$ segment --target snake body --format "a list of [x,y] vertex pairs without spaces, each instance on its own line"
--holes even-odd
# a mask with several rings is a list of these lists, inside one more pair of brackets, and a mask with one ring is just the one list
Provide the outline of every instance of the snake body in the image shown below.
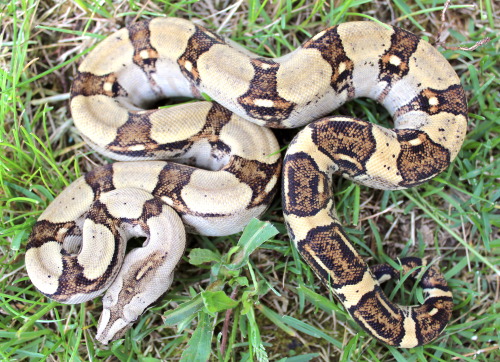
[[[405,30],[369,22],[350,22],[323,30],[289,55],[274,59],[260,57],[189,21],[170,17],[138,22],[111,35],[94,49],[80,66],[71,90],[71,110],[76,126],[90,145],[107,156],[122,161],[95,169],[69,186],[52,203],[36,222],[27,246],[26,265],[31,280],[44,295],[65,303],[79,303],[106,292],[97,338],[105,343],[123,334],[127,327],[170,286],[174,269],[184,249],[184,230],[207,235],[227,235],[240,231],[252,217],[259,217],[267,208],[277,188],[281,164],[276,140],[269,128],[291,128],[307,125],[290,144],[284,162],[282,187],[283,211],[290,238],[308,264],[343,304],[355,321],[374,337],[392,346],[409,347],[425,344],[436,338],[449,321],[453,304],[451,292],[438,268],[417,258],[404,258],[397,261],[422,287],[426,301],[419,307],[406,307],[391,303],[379,287],[380,283],[399,276],[400,271],[386,264],[369,268],[348,239],[335,214],[331,178],[335,173],[361,184],[382,189],[401,189],[421,184],[444,170],[458,153],[466,132],[467,106],[464,92],[452,67],[431,45]],[[365,96],[379,101],[394,117],[394,130],[346,116],[321,118],[349,100]],[[205,93],[214,100],[151,110],[163,98],[182,96],[198,98]],[[126,239],[146,236],[145,245],[124,256]]]

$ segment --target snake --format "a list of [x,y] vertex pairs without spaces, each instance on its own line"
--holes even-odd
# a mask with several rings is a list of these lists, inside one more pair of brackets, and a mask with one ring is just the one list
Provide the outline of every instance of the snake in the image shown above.
[[[346,22],[319,32],[292,52],[277,58],[266,58],[190,20],[166,17],[139,21],[108,36],[89,53],[79,67],[71,86],[70,105],[74,123],[90,147],[117,162],[95,168],[69,185],[38,218],[29,237],[25,259],[28,275],[37,289],[46,296],[62,303],[81,303],[105,293],[96,338],[104,344],[120,337],[141,314],[167,291],[185,247],[186,232],[221,237],[239,232],[253,219],[261,217],[281,188],[284,222],[293,246],[363,331],[387,345],[404,348],[423,345],[437,338],[450,320],[453,306],[452,294],[438,265],[416,257],[396,258],[393,263],[368,266],[347,235],[336,215],[332,180],[338,174],[358,184],[385,190],[404,189],[422,184],[446,169],[458,154],[467,129],[467,101],[458,76],[446,59],[428,42],[401,28],[372,21]],[[333,111],[354,98],[372,98],[386,108],[395,123],[392,128],[348,116],[331,116]],[[381,288],[383,282],[406,275],[423,289],[423,304],[405,307],[390,300]],[[282,163],[279,144],[270,128],[294,128],[303,127],[288,146]],[[165,106],[165,100],[182,97],[204,100]],[[128,239],[143,239],[143,245],[125,253]]]

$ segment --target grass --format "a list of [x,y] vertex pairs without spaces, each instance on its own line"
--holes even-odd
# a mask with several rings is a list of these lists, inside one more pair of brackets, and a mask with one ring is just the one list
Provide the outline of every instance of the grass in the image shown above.
[[[352,323],[339,303],[327,293],[287,240],[278,198],[263,219],[273,223],[250,225],[249,238],[239,241],[244,248],[236,249],[240,235],[223,238],[196,237],[191,241],[172,288],[156,307],[147,312],[124,338],[105,348],[94,340],[95,326],[102,306],[99,299],[74,307],[49,301],[34,289],[27,276],[23,259],[27,237],[38,216],[56,195],[79,175],[107,161],[89,150],[72,125],[67,102],[71,80],[82,57],[98,40],[136,19],[155,16],[173,16],[200,19],[209,27],[262,55],[275,57],[288,52],[326,26],[367,17],[406,28],[432,41],[439,31],[443,1],[283,1],[191,1],[105,2],[89,1],[55,2],[28,0],[1,2],[2,25],[0,51],[0,182],[1,186],[0,265],[0,358],[4,360],[124,360],[283,360],[287,361],[330,360],[407,361],[474,360],[491,361],[499,359],[499,275],[498,271],[500,174],[499,153],[500,132],[498,46],[499,8],[490,0],[475,2],[456,1],[448,11],[444,36],[445,44],[470,46],[488,35],[493,40],[473,51],[440,49],[457,71],[468,95],[470,115],[468,134],[458,158],[448,170],[427,184],[407,191],[387,192],[360,187],[342,179],[336,180],[337,210],[357,248],[372,265],[400,255],[428,256],[429,260],[438,260],[452,288],[455,306],[452,320],[441,337],[429,345],[408,350],[391,349],[373,340]],[[334,112],[359,116],[388,125],[387,114],[372,101],[358,100]],[[420,291],[404,292],[393,285],[386,290],[404,303],[421,298]],[[283,144],[289,142],[294,132],[276,132]],[[258,230],[269,232],[260,239]]]

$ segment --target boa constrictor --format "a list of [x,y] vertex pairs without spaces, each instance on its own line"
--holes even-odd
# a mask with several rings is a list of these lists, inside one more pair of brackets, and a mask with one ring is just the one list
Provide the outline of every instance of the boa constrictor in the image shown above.
[[[105,343],[122,335],[128,326],[171,285],[173,269],[184,250],[184,224],[188,231],[208,235],[226,235],[240,231],[252,217],[259,217],[268,206],[276,189],[281,166],[276,139],[267,127],[288,128],[307,125],[290,144],[284,162],[282,193],[284,217],[292,242],[319,277],[331,289],[358,324],[377,339],[396,347],[413,347],[435,339],[451,317],[452,296],[444,278],[435,265],[429,267],[419,258],[406,258],[396,261],[422,286],[426,301],[419,307],[402,307],[388,300],[378,284],[399,275],[400,271],[386,264],[369,268],[350,242],[335,215],[331,178],[337,173],[360,184],[391,191],[421,184],[445,169],[456,156],[465,137],[467,108],[464,92],[452,67],[432,46],[407,31],[370,22],[350,22],[323,30],[290,54],[274,59],[260,57],[192,22],[174,18],[159,18],[136,23],[113,34],[96,47],[80,66],[71,90],[71,109],[75,124],[92,147],[105,155],[123,161],[100,167],[74,182],[48,207],[35,225],[27,246],[26,265],[33,284],[46,296],[64,303],[80,303],[107,291],[96,337]],[[333,117],[317,120],[351,99],[365,96],[379,101],[394,117],[395,129],[389,129],[351,117]],[[204,92],[217,102],[204,102],[154,109],[158,102],[168,97],[183,96],[199,98]],[[125,256],[125,242],[132,237],[147,237],[145,244]],[[178,163],[150,159],[176,159]]]

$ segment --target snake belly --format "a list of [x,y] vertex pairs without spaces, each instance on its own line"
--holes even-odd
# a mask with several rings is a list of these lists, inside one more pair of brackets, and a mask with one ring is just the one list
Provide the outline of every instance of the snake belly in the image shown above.
[[[283,210],[290,238],[304,259],[342,303],[356,322],[368,333],[387,344],[406,348],[426,344],[437,337],[449,321],[453,304],[451,292],[438,268],[418,258],[397,259],[403,273],[418,281],[426,297],[422,306],[406,307],[390,302],[380,288],[380,282],[399,277],[400,271],[386,264],[368,267],[349,240],[335,214],[331,178],[336,173],[362,185],[389,190],[407,188],[421,184],[446,169],[458,153],[465,136],[467,120],[467,102],[457,74],[442,55],[429,44],[403,29],[367,22],[350,22],[323,30],[290,54],[274,59],[259,57],[200,25],[178,18],[159,18],[138,22],[109,36],[92,51],[80,66],[71,91],[71,110],[75,124],[91,147],[107,156],[122,161],[95,169],[73,183],[49,206],[36,223],[27,245],[26,264],[30,279],[44,295],[64,303],[80,303],[107,291],[96,338],[105,343],[122,335],[128,326],[170,286],[174,268],[184,249],[184,224],[188,231],[208,235],[227,235],[240,231],[251,218],[261,216],[274,195],[280,171],[279,145],[268,128],[292,128],[307,125],[289,145],[284,162],[282,188]],[[349,100],[365,96],[379,101],[394,118],[393,130],[358,119],[343,116],[322,118]],[[164,98],[183,96],[198,98],[204,93],[215,100],[152,110]],[[132,237],[147,237],[145,245],[124,256],[126,240]]]

